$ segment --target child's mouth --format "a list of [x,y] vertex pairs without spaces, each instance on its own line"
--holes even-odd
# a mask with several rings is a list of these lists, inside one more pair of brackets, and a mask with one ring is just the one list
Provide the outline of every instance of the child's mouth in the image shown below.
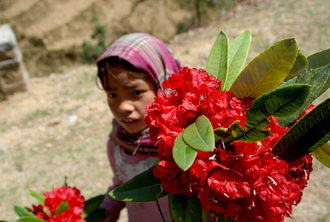
[[130,123],[135,121],[137,120],[131,119],[127,119],[123,120],[123,122],[128,123]]
[[133,125],[139,121],[136,119],[125,119],[121,121],[123,122],[123,124],[127,125],[125,126],[129,126]]

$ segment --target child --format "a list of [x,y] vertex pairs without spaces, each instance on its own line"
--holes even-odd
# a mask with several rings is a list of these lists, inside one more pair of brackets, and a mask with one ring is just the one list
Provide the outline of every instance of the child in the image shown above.
[[[139,33],[132,33],[124,36],[115,41],[104,53],[97,61],[98,71],[98,76],[105,91],[108,97],[108,104],[114,116],[113,127],[107,146],[108,157],[114,174],[113,182],[113,186],[109,187],[108,192],[142,172],[150,168],[158,157],[158,150],[150,140],[147,126],[144,121],[144,117],[147,105],[153,102],[157,91],[161,88],[161,84],[169,75],[179,72],[180,62],[176,60],[164,44],[159,40],[151,35]],[[117,201],[106,194],[101,207],[107,209],[107,217],[101,221],[117,221],[121,210],[126,206],[128,211],[129,222],[151,222],[163,221],[162,220],[155,202],[139,203]],[[166,221],[170,221],[167,199],[167,197],[159,199],[161,209]]]

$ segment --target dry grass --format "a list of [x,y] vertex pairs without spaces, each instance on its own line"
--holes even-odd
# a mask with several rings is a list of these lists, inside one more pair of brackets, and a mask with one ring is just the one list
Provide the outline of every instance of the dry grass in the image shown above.
[[[28,189],[40,192],[50,191],[53,186],[60,186],[64,184],[64,176],[68,176],[68,185],[79,187],[86,198],[103,193],[111,183],[111,173],[106,155],[105,145],[108,133],[111,129],[111,116],[103,92],[95,86],[95,67],[83,67],[73,71],[69,71],[64,74],[55,74],[48,77],[32,80],[29,93],[19,93],[0,103],[1,110],[0,123],[1,136],[0,141],[0,173],[1,177],[0,194],[0,218],[13,221],[14,219],[13,205],[30,206],[35,201],[28,195]],[[77,120],[69,125],[69,120],[76,114]]]

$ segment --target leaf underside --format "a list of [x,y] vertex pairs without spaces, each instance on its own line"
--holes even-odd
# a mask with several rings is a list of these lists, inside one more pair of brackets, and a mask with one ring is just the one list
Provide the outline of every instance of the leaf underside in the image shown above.
[[298,55],[294,64],[292,68],[287,76],[284,81],[287,81],[293,78],[298,76],[302,73],[305,72],[308,65],[308,59],[300,52],[298,52]]
[[330,145],[328,141],[327,143],[326,143],[317,149],[312,152],[312,155],[320,162],[327,167],[330,168]]
[[271,47],[263,52],[258,56],[253,59],[245,68],[240,74],[232,85],[230,89],[234,94],[237,98],[251,97],[256,98],[268,92],[277,88],[286,77],[293,66],[298,54],[298,47],[296,42],[294,38],[288,38],[290,39],[285,39],[275,44]]
[[[318,68],[318,67],[327,66],[330,64],[330,49],[326,49],[326,50],[321,51],[314,54],[308,57],[308,65],[306,69],[308,71]],[[321,91],[320,91],[318,96],[319,96],[325,92],[329,87],[330,89],[330,79],[329,77],[325,84]]]

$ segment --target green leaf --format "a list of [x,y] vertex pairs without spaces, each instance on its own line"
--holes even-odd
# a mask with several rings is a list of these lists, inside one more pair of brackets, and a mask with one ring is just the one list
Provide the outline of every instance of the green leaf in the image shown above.
[[230,136],[231,138],[229,139],[233,139],[233,138],[230,132],[227,128],[219,128],[215,130],[214,131],[215,140],[218,144],[218,142],[223,141],[225,142],[226,138],[228,138],[228,140]]
[[[255,128],[248,130],[244,130],[242,126],[240,126],[240,121],[238,120],[236,121],[235,121],[230,125],[228,129],[224,128],[219,128],[214,131],[216,142],[218,142],[222,141],[225,143],[231,142],[235,140],[238,140],[246,142],[252,142],[261,141],[268,137],[270,134],[270,129],[265,130],[259,127],[260,129]],[[264,127],[268,126],[269,121],[265,121],[264,123]]]
[[294,38],[288,38],[290,39],[285,39],[275,44],[271,47],[263,52],[258,56],[253,59],[245,68],[238,77],[233,84],[230,89],[234,94],[238,98],[250,97],[257,98],[265,93],[270,91],[276,89],[286,77],[293,66],[298,54],[298,47],[296,42]]
[[105,195],[99,195],[94,197],[93,197],[85,201],[83,211],[84,209],[84,214],[87,216],[91,214],[98,209],[99,209],[100,204],[102,203]]
[[229,47],[228,38],[225,32],[221,31],[217,39],[212,48],[207,62],[206,69],[205,69],[209,74],[214,76],[218,79],[222,79],[222,89],[226,83],[228,76],[228,65],[229,53],[228,49]]
[[312,152],[312,155],[320,162],[327,167],[330,168],[330,145],[328,141],[327,143],[326,143],[317,149]]
[[94,222],[99,220],[106,214],[106,210],[104,208],[100,209],[100,208],[96,210],[85,218],[86,222]]
[[300,52],[299,52],[294,64],[292,68],[287,76],[284,81],[288,81],[288,80],[298,76],[306,70],[308,63],[308,59]]
[[20,218],[15,221],[17,222],[43,222],[45,221],[39,218],[28,216],[23,216],[25,217],[20,217]]
[[69,209],[69,205],[67,201],[62,201],[58,206],[54,214],[54,215],[58,215],[59,214],[63,211],[68,211]]
[[310,91],[310,86],[306,84],[297,84],[293,85],[289,85],[284,87],[279,88],[268,93],[266,93],[255,100],[253,102],[250,109],[247,112],[247,119],[246,124],[249,126],[247,127],[256,125],[263,121],[271,115],[272,116],[278,118],[285,118],[291,115],[302,106]]
[[322,66],[324,67],[317,68],[301,75],[299,77],[296,82],[298,83],[307,84],[311,86],[311,88],[310,92],[303,105],[300,109],[290,116],[284,119],[279,120],[278,123],[282,126],[284,127],[293,122],[302,114],[305,109],[307,109],[317,96],[323,87],[330,74],[330,67],[328,66]]
[[278,86],[281,87],[291,85],[293,85],[297,83],[297,77],[295,77],[285,82],[283,82]]
[[161,180],[157,178],[153,175],[153,170],[154,166],[146,171],[136,176],[110,192],[109,194],[112,198],[123,201],[134,202],[150,202],[165,196],[169,193],[164,191],[161,184]]
[[214,150],[215,143],[213,129],[211,123],[207,117],[203,115],[200,115],[196,120],[196,122],[188,126],[183,132],[182,139],[183,137],[184,142],[190,147],[196,150],[200,150],[206,152],[210,152]]
[[226,219],[224,214],[220,214],[222,215],[219,215],[219,219],[218,222],[235,222],[235,220],[231,220],[230,216],[229,218],[228,216]]
[[190,147],[183,141],[182,136],[183,133],[180,133],[175,140],[173,148],[173,157],[176,163],[181,169],[185,171],[190,168],[194,161],[197,155],[197,150],[193,149]]
[[[315,69],[322,66],[328,66],[330,63],[330,49],[326,49],[326,50],[321,51],[314,54],[308,57],[308,65],[306,69],[308,71]],[[319,93],[319,95],[323,94],[330,86],[330,78],[328,78],[323,88]]]
[[30,190],[29,191],[31,196],[35,198],[38,202],[40,205],[44,205],[45,199],[46,199],[45,196],[42,195],[34,191]]
[[328,98],[308,113],[288,130],[284,136],[278,141],[272,149],[272,153],[279,158],[284,160],[289,163],[302,157],[312,152],[327,142],[330,138],[330,98]]
[[239,121],[234,121],[230,126],[232,136],[225,139],[224,141],[225,143],[230,142],[234,140],[238,140],[246,142],[254,142],[261,141],[268,137],[270,134],[271,130],[269,129],[264,129],[269,123],[268,119],[267,119],[258,125],[252,128],[246,128],[245,130],[240,126]]
[[199,222],[202,217],[202,211],[200,202],[198,198],[197,197],[193,197],[189,198],[187,196],[183,195],[174,194],[170,194],[169,197],[169,206],[171,214],[171,220],[177,222]]
[[51,213],[46,209],[48,208],[43,208],[43,212],[49,217],[51,216]]
[[228,91],[237,77],[239,75],[245,64],[248,53],[251,43],[252,35],[250,30],[246,30],[233,40],[229,45],[229,62],[228,77],[223,88],[223,89]]
[[309,71],[319,67],[328,65],[330,62],[330,49],[326,49],[326,50],[321,51],[309,56],[307,59],[308,59],[308,62],[307,71]]
[[29,216],[36,217],[32,212],[28,212],[25,208],[18,206],[15,205],[14,208],[15,213],[20,217]]
[[246,116],[247,120],[246,119],[245,130],[240,126],[238,121],[235,122],[230,126],[231,132],[233,138],[229,138],[223,142],[230,142],[234,140],[239,140],[243,141],[248,142],[260,141],[264,139],[270,134],[270,130],[263,130],[269,123],[268,117],[271,116],[278,118],[284,118],[291,115],[301,107],[309,93],[310,86],[303,84],[296,84],[294,85],[290,85],[279,88],[263,95],[254,100],[250,108],[247,112]]

